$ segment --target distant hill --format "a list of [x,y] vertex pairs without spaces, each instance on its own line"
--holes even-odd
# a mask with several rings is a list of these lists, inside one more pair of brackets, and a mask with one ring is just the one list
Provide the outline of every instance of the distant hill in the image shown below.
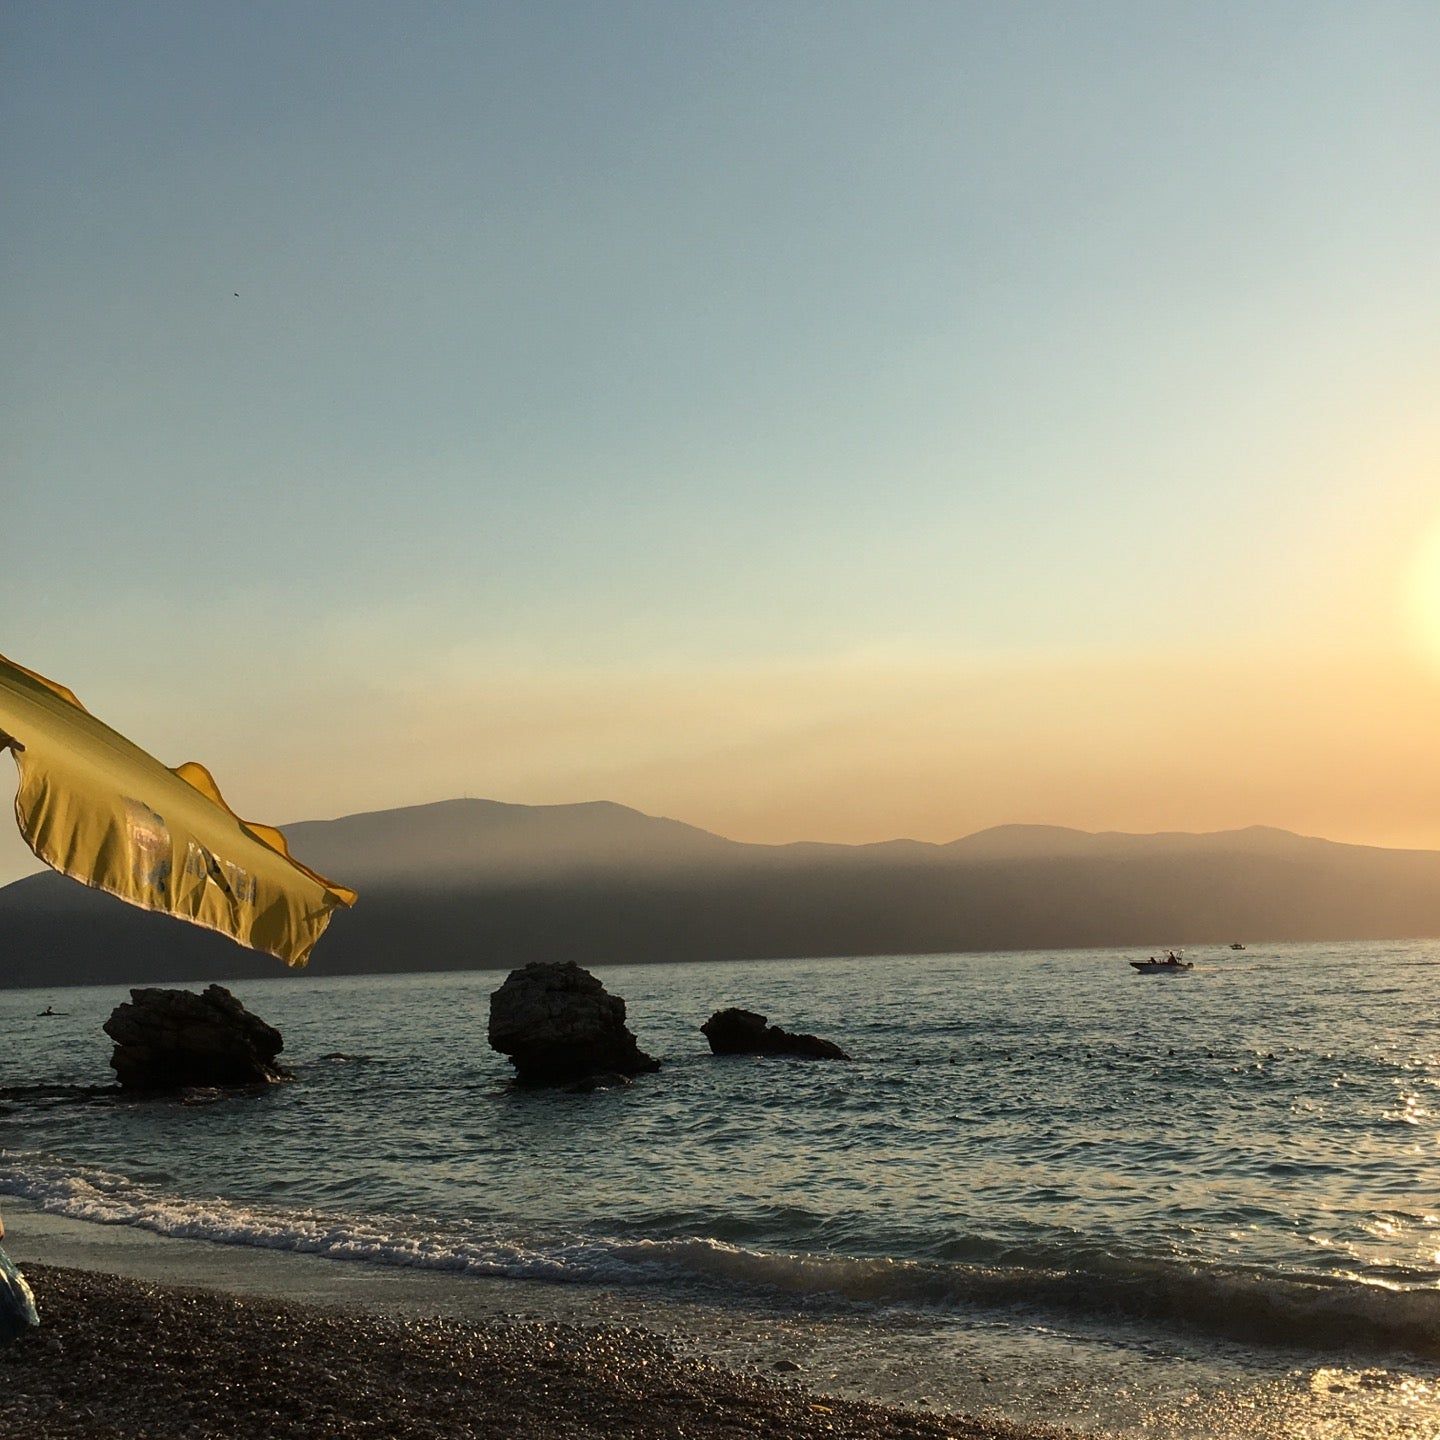
[[669,867],[715,861],[750,848],[679,821],[657,818],[609,801],[532,807],[480,799],[458,799],[425,805],[353,815],[334,820],[301,822],[284,828],[292,852],[321,873],[351,876],[351,885],[407,879],[427,883],[484,875],[553,875],[600,869]]
[[[1097,834],[1046,826],[1001,826],[944,845],[908,840],[866,845],[752,845],[610,803],[530,807],[483,800],[456,800],[286,827],[296,857],[362,892],[356,910],[337,914],[309,969],[313,975],[511,967],[536,958],[600,963],[1124,945],[1145,949],[1239,940],[1378,939],[1440,935],[1440,853],[1349,846],[1261,827],[1210,834]],[[282,966],[206,931],[137,910],[47,871],[0,888],[0,986],[144,983],[282,974]]]

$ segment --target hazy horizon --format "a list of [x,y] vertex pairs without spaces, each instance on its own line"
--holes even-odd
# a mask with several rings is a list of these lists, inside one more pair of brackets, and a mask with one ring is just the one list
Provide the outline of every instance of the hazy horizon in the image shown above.
[[[239,813],[275,824],[474,794],[527,805],[605,798],[745,841],[948,839],[1007,822],[1144,833],[1270,826],[1347,842],[1440,849],[1440,782],[1429,733],[1440,695],[1440,258],[1439,9],[1398,2],[1369,5],[1000,7],[536,5],[296,7],[12,5],[0,23],[0,179],[10,200],[0,278],[4,528],[0,652],[71,686],[94,712],[168,763],[203,760]],[[0,883],[36,867],[8,825],[0,828]]]

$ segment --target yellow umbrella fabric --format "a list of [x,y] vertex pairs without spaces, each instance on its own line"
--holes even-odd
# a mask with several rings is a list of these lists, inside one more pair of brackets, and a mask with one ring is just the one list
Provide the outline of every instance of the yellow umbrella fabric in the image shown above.
[[38,858],[57,870],[130,903],[208,927],[297,967],[304,965],[336,908],[354,905],[356,892],[330,881],[291,858],[281,831],[239,819],[227,806],[208,770],[193,761],[171,770],[91,715],[69,689],[0,656],[0,750],[12,750],[21,776],[14,809],[22,835]]

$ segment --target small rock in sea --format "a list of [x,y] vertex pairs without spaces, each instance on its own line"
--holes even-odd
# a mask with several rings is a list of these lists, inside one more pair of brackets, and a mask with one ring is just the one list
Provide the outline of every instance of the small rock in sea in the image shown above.
[[714,1013],[700,1028],[715,1055],[791,1055],[809,1058],[849,1060],[850,1056],[834,1043],[809,1034],[793,1034],[777,1026],[769,1026],[764,1015],[737,1008],[728,1008]]
[[782,1358],[773,1362],[771,1369],[777,1372],[799,1372],[803,1367],[797,1362],[791,1359]]
[[659,1070],[659,1062],[640,1050],[633,1034],[625,1026],[625,1001],[608,993],[600,981],[573,962],[534,962],[510,973],[502,986],[491,995],[488,1034],[490,1046],[512,1059],[518,1083],[529,1085],[570,1085],[594,1081],[594,1089],[621,1078]]
[[144,1090],[246,1086],[273,1083],[291,1078],[290,1073],[274,1061],[284,1044],[281,1033],[248,1011],[227,989],[212,984],[202,993],[165,989],[131,989],[131,1001],[116,1007],[102,1028],[116,1042],[110,1063],[121,1087]]

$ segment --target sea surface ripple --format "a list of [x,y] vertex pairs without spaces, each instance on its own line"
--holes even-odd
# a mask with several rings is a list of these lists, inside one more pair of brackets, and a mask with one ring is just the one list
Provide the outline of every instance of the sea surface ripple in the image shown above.
[[[1413,942],[1195,950],[1188,975],[1139,977],[1114,950],[596,968],[663,1069],[626,1088],[589,1094],[515,1091],[484,1033],[496,973],[327,979],[321,971],[232,987],[251,1009],[282,1029],[297,1083],[211,1104],[134,1100],[110,1093],[103,1019],[123,995],[111,989],[0,992],[0,1190],[67,1214],[173,1233],[364,1260],[538,1279],[803,1297],[807,1303],[1026,1316],[1148,1331],[1160,1324],[1252,1347],[1440,1360],[1440,1041],[1433,1019],[1440,946]],[[698,1024],[726,1004],[761,1010],[775,1023],[835,1039],[856,1057],[853,1065],[710,1057]]]

